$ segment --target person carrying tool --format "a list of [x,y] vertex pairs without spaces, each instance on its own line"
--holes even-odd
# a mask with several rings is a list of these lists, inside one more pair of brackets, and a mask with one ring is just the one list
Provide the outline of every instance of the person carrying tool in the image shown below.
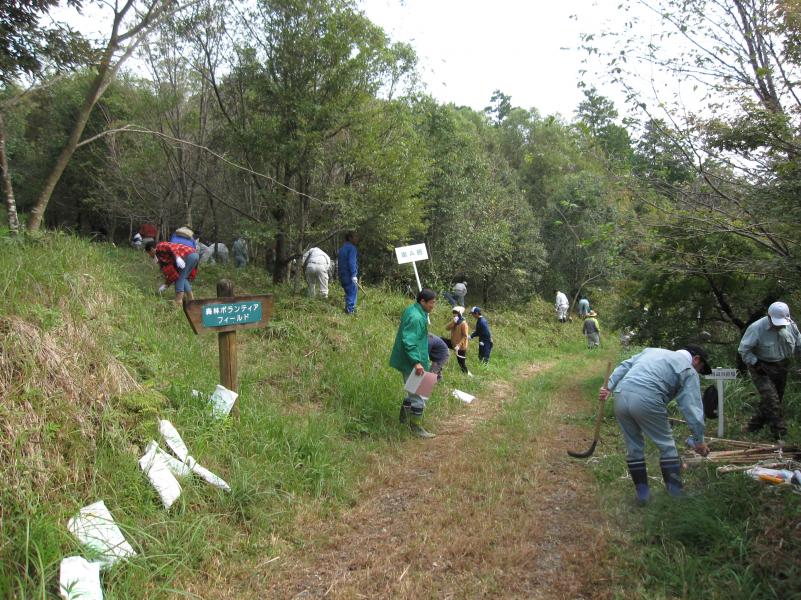
[[[390,366],[399,371],[405,382],[413,371],[420,376],[431,367],[428,352],[428,315],[435,309],[437,296],[433,290],[425,288],[418,293],[416,302],[405,309],[402,315],[389,362]],[[425,439],[432,438],[436,435],[427,431],[422,426],[426,399],[407,390],[400,412],[400,424],[409,424],[412,433],[416,436]]]
[[488,364],[493,346],[493,341],[491,332],[486,318],[482,316],[482,311],[480,307],[474,306],[471,310],[471,314],[476,320],[476,324],[475,329],[470,336],[471,339],[477,337],[479,338],[479,345],[478,354],[480,363]]
[[749,373],[760,396],[759,406],[756,413],[747,424],[747,431],[755,432],[768,425],[776,438],[786,435],[787,428],[783,420],[783,398],[789,367],[789,360],[793,354],[801,354],[801,335],[797,326],[790,317],[789,307],[784,302],[773,302],[768,309],[767,314],[747,327],[737,350],[748,367]]
[[324,251],[316,247],[312,247],[303,254],[302,259],[305,277],[308,288],[308,297],[313,298],[316,296],[316,289],[319,287],[320,296],[324,299],[328,297],[328,290],[329,272],[331,264],[331,259]]
[[555,300],[555,307],[557,314],[559,322],[563,323],[567,321],[567,317],[569,306],[569,302],[566,295],[562,292],[558,290],[555,290],[556,297]]
[[613,393],[615,415],[626,444],[628,469],[635,486],[637,502],[644,503],[650,498],[644,450],[644,433],[660,450],[660,466],[667,491],[672,496],[682,496],[681,463],[668,419],[667,405],[674,397],[692,432],[695,451],[705,457],[710,451],[704,442],[704,416],[701,395],[699,374],[711,374],[705,350],[698,346],[688,345],[678,351],[656,348],[648,348],[621,363],[610,376],[607,385],[599,389],[599,400],[604,401]]
[[473,376],[469,371],[466,365],[466,360],[469,337],[469,328],[466,320],[464,316],[464,307],[460,306],[454,306],[452,310],[453,315],[453,319],[446,325],[446,329],[451,332],[451,339],[442,338],[449,348],[455,350],[458,363],[462,372],[471,377]]
[[600,344],[600,330],[597,318],[597,313],[594,311],[590,311],[584,315],[583,332],[587,340],[587,348],[592,349],[597,348]]
[[358,289],[358,251],[356,246],[359,241],[359,237],[358,233],[351,231],[345,235],[345,242],[340,248],[337,259],[339,279],[345,293],[345,312],[348,314],[354,314],[356,309]]
[[166,282],[159,287],[159,294],[163,293],[171,284],[175,282],[175,304],[181,308],[185,296],[189,301],[194,299],[191,282],[197,274],[197,265],[199,261],[199,255],[194,249],[186,245],[167,242],[158,242],[150,241],[145,244],[145,252],[158,263]]

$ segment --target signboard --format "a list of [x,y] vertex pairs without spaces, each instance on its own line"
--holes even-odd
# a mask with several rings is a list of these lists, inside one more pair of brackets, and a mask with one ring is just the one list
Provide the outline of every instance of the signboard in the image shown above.
[[184,311],[195,334],[232,332],[241,329],[264,327],[269,320],[272,310],[273,298],[272,294],[262,295],[226,297],[190,301],[184,304]]
[[205,305],[202,310],[202,323],[204,327],[223,327],[227,325],[252,323],[261,321],[262,315],[262,300],[256,300],[251,302],[217,303]]
[[736,379],[737,375],[737,369],[733,368],[713,368],[711,374],[705,376],[705,379],[710,380],[732,380]]
[[707,380],[711,380],[715,381],[718,397],[718,437],[723,437],[724,433],[724,382],[728,380],[734,380],[737,376],[737,369],[733,368],[713,368],[711,374],[703,376]]
[[395,248],[396,256],[399,264],[421,261],[428,259],[427,249],[424,243],[408,246]]

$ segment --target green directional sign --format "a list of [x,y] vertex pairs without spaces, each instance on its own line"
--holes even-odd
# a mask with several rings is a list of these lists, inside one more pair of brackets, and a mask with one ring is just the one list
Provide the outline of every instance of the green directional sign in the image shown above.
[[223,327],[256,323],[262,321],[262,303],[259,299],[253,301],[222,303],[206,304],[202,309],[202,324],[206,327]]

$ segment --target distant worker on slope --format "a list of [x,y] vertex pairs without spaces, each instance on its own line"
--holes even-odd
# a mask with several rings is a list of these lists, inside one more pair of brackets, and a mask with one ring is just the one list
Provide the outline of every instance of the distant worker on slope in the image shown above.
[[466,359],[469,340],[469,328],[466,320],[464,316],[464,307],[460,306],[454,306],[452,311],[453,319],[446,325],[446,329],[451,332],[451,339],[443,339],[449,348],[455,350],[458,363],[462,372],[472,377],[466,365]]
[[194,233],[188,226],[183,226],[183,227],[176,229],[170,237],[169,242],[175,244],[180,244],[185,245],[193,249],[197,248],[196,242],[194,238]]
[[303,254],[302,259],[308,290],[308,297],[313,298],[316,296],[316,290],[319,286],[319,291],[322,298],[328,298],[329,271],[331,266],[331,259],[324,251],[316,247],[312,247]]
[[145,244],[145,253],[156,260],[165,278],[165,282],[159,289],[159,293],[163,293],[174,282],[176,291],[175,304],[179,307],[183,305],[184,298],[190,300],[194,299],[190,281],[194,280],[197,273],[197,265],[199,261],[199,255],[194,249],[186,245],[167,242],[158,242],[150,241]]
[[582,295],[578,302],[578,312],[580,317],[585,318],[590,311],[590,305],[589,301],[586,297]]
[[746,330],[741,340],[738,350],[760,395],[760,399],[756,414],[751,419],[747,427],[748,432],[755,432],[768,425],[775,437],[783,437],[788,431],[783,419],[783,399],[789,367],[789,361],[793,354],[801,354],[801,335],[797,326],[790,317],[789,307],[784,302],[775,302],[768,307],[767,315],[752,323]]
[[464,306],[466,296],[467,292],[466,281],[464,281],[455,283],[451,292],[445,292],[443,295],[451,306]]
[[555,290],[556,297],[555,300],[555,308],[559,322],[563,323],[567,321],[567,315],[569,307],[569,302],[566,295],[562,292],[558,290]]
[[[402,315],[389,362],[390,366],[399,371],[405,382],[413,371],[419,376],[431,368],[428,352],[428,316],[436,306],[436,293],[426,287],[418,293],[416,302],[405,309]],[[407,390],[400,412],[400,420],[402,424],[408,423],[413,434],[421,438],[432,438],[436,435],[425,430],[422,425],[426,399]]]
[[345,238],[345,242],[341,247],[338,254],[338,270],[339,279],[345,293],[345,313],[354,315],[357,303],[358,265],[358,251],[356,246],[359,241],[359,234],[351,231],[346,234]]
[[667,405],[674,397],[692,432],[696,451],[704,457],[710,452],[704,441],[704,418],[699,375],[711,373],[705,352],[701,347],[689,345],[677,351],[655,348],[648,348],[621,363],[610,376],[607,387],[599,389],[599,400],[606,400],[611,393],[615,394],[614,411],[626,444],[628,470],[635,485],[637,501],[643,503],[650,498],[644,450],[644,433],[660,450],[660,466],[667,491],[672,496],[682,496],[681,463],[667,415]]
[[232,251],[235,267],[240,268],[245,267],[248,263],[248,250],[246,241],[240,236],[233,242]]
[[597,313],[594,311],[589,311],[584,317],[583,328],[583,332],[587,340],[587,348],[594,349],[600,345],[600,331],[599,324],[597,320]]
[[471,314],[476,320],[476,324],[475,329],[470,336],[471,339],[477,337],[479,338],[479,346],[478,350],[479,362],[484,364],[488,364],[493,346],[493,339],[487,319],[482,316],[482,309],[475,305],[471,310]]

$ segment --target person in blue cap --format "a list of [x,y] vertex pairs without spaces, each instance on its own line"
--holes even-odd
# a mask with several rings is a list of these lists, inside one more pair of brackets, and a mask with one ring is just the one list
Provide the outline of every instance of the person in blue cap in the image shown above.
[[627,465],[636,489],[637,502],[644,503],[650,498],[644,450],[644,434],[656,445],[660,452],[660,466],[667,491],[672,496],[682,496],[681,463],[668,419],[667,405],[674,397],[692,432],[695,451],[705,457],[710,451],[704,442],[704,417],[699,374],[711,374],[706,353],[700,346],[688,345],[676,351],[658,348],[648,348],[621,363],[610,376],[607,385],[599,389],[599,399],[603,401],[614,392],[614,412],[623,434],[627,450]]
[[493,341],[491,332],[486,318],[482,316],[482,311],[480,307],[473,306],[470,313],[476,320],[476,326],[474,332],[470,335],[471,339],[477,337],[479,338],[479,350],[478,348],[479,361],[484,364],[488,364],[493,346]]

